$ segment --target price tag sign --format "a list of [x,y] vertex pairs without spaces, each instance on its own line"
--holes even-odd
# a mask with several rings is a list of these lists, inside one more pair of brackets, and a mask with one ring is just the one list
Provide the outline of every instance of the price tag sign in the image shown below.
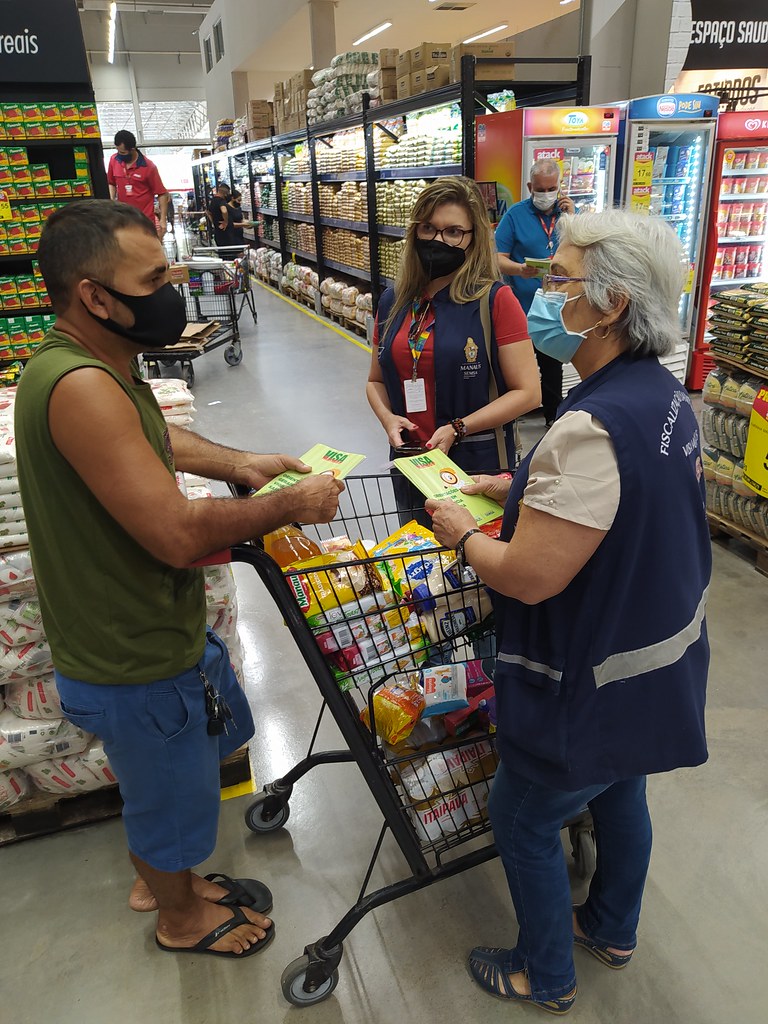
[[12,215],[10,202],[6,191],[0,189],[0,221],[12,220]]
[[653,161],[653,154],[649,151],[645,152],[639,152],[635,154],[633,164],[632,187],[649,187],[652,183]]
[[631,189],[631,196],[630,207],[632,211],[647,214],[650,212],[651,195],[651,186],[635,186],[633,185]]
[[768,496],[768,387],[761,387],[754,401],[750,421],[744,464],[744,482],[757,494],[764,497]]

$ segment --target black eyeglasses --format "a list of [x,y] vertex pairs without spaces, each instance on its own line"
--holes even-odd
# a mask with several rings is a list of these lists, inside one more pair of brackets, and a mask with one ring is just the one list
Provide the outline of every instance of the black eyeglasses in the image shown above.
[[425,241],[433,240],[439,235],[442,241],[447,244],[454,247],[459,246],[464,242],[464,236],[473,234],[473,229],[463,229],[457,226],[453,226],[440,230],[436,229],[431,223],[417,223],[416,232],[418,238]]

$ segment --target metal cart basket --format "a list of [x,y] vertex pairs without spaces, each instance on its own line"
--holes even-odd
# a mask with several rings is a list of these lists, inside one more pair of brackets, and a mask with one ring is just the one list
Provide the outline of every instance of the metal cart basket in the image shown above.
[[189,280],[175,286],[185,298],[187,324],[208,325],[211,329],[195,337],[184,339],[177,345],[165,349],[143,353],[150,377],[161,377],[161,366],[180,364],[182,377],[190,387],[195,383],[193,360],[225,345],[224,360],[231,366],[239,365],[243,357],[239,323],[239,318],[245,303],[249,306],[255,325],[257,316],[252,293],[248,257],[248,247],[231,247],[230,259],[224,260],[217,254],[217,250],[197,249],[192,260],[184,265],[189,274]]
[[[231,558],[253,565],[275,602],[321,692],[322,703],[306,757],[284,776],[266,785],[246,811],[246,824],[255,833],[268,833],[286,825],[293,786],[316,765],[356,763],[384,817],[356,902],[329,933],[308,943],[303,954],[286,967],[281,980],[283,995],[297,1007],[324,1000],[336,987],[344,940],[368,911],[496,857],[485,806],[498,760],[487,713],[490,690],[476,691],[469,707],[454,715],[420,719],[411,733],[401,739],[387,732],[385,698],[392,687],[420,668],[461,662],[482,681],[482,671],[493,675],[493,658],[482,660],[483,647],[489,655],[493,623],[487,591],[471,572],[458,570],[452,552],[434,548],[408,553],[401,548],[334,565],[332,569],[283,570],[257,544],[234,547]],[[379,542],[401,527],[402,510],[396,509],[390,476],[364,476],[347,478],[337,518],[327,526],[303,528],[306,535],[324,541],[340,534]],[[387,832],[393,835],[410,873],[397,883],[369,891],[372,875]],[[578,875],[585,878],[595,866],[591,819],[587,812],[567,824]],[[322,752],[314,749],[325,710],[333,715],[346,747]]]

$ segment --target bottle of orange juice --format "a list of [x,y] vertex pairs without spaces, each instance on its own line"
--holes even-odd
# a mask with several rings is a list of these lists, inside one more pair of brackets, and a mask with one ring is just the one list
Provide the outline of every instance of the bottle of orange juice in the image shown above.
[[297,563],[324,554],[319,544],[307,536],[298,527],[288,524],[264,536],[263,540],[265,551],[279,566],[284,568]]

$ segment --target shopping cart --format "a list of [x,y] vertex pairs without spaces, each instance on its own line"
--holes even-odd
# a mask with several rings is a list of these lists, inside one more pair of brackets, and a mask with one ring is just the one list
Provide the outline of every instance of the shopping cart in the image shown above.
[[185,299],[188,335],[177,344],[161,350],[144,353],[144,361],[150,376],[161,377],[161,366],[169,367],[180,363],[181,376],[190,387],[195,383],[193,360],[225,345],[224,360],[231,366],[239,365],[243,357],[239,324],[239,316],[246,301],[256,322],[257,316],[250,287],[247,247],[237,246],[235,259],[225,261],[217,255],[215,250],[194,251],[199,254],[182,265],[189,279],[175,286]]
[[192,253],[193,261],[203,259],[219,257],[231,264],[233,276],[233,287],[236,295],[240,296],[237,311],[238,321],[245,307],[247,305],[251,313],[254,325],[258,323],[258,316],[252,289],[250,262],[250,245],[233,245],[231,246],[194,246]]
[[[489,728],[489,688],[473,693],[473,707],[450,718],[422,719],[410,736],[394,744],[385,741],[381,699],[395,679],[430,664],[472,662],[472,671],[493,673],[493,660],[477,661],[477,651],[493,633],[492,616],[477,615],[490,607],[484,587],[470,574],[460,575],[446,550],[357,558],[332,572],[283,570],[256,544],[234,547],[231,558],[253,566],[273,598],[319,688],[322,701],[306,757],[282,777],[265,785],[245,813],[246,824],[256,835],[272,832],[287,824],[293,786],[316,765],[356,763],[384,817],[356,902],[329,933],[307,944],[303,954],[286,967],[280,982],[285,999],[299,1007],[326,999],[336,987],[344,940],[367,913],[389,902],[496,857],[485,807],[497,762],[493,735]],[[323,542],[338,534],[380,541],[401,527],[389,476],[348,477],[336,519],[328,526],[304,528]],[[586,812],[567,824],[577,875],[585,878],[595,867],[591,816]],[[397,882],[369,891],[372,876],[387,833],[393,836],[411,873]],[[324,712],[332,714],[346,745],[340,750],[314,751]],[[395,601],[393,589],[380,589],[385,575],[406,582],[402,602]],[[418,623],[427,623],[430,642],[425,645]],[[419,577],[430,581],[426,592],[415,585]],[[432,607],[430,594],[442,595]],[[367,713],[370,729],[361,719]]]

